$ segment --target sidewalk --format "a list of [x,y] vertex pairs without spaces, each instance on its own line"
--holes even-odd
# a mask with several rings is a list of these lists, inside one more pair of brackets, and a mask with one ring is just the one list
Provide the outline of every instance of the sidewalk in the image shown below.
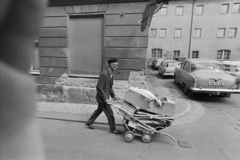
[[[153,93],[158,97],[165,97],[173,101],[176,105],[175,116],[175,120],[172,125],[180,125],[184,124],[191,123],[203,116],[205,112],[204,109],[200,103],[187,99],[183,94],[183,93],[178,91],[171,86],[166,86],[159,84],[155,76],[155,75],[151,75],[147,77],[147,89]],[[37,102],[37,117],[40,118],[52,119],[61,120],[71,121],[86,122],[91,115],[98,106],[95,104],[88,104],[66,103],[44,102]],[[107,119],[103,112],[97,119],[95,123],[103,124],[107,124]],[[116,125],[122,125],[122,121],[114,109],[113,109],[116,121]],[[119,103],[115,105],[120,105]]]

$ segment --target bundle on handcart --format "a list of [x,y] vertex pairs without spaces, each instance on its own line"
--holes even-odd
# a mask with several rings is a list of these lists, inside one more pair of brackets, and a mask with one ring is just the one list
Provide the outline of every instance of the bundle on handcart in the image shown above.
[[170,134],[160,132],[163,128],[170,126],[174,119],[175,104],[167,98],[157,98],[154,94],[147,90],[131,87],[127,92],[124,99],[121,103],[121,107],[114,106],[118,113],[121,117],[126,131],[124,135],[125,140],[129,142],[133,140],[137,136],[141,136],[143,142],[149,143],[155,135],[160,134],[169,136],[175,143],[176,141]]

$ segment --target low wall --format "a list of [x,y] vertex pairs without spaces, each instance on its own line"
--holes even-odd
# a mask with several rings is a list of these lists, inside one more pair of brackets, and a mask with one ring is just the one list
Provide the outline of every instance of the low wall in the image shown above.
[[[74,103],[79,103],[96,104],[95,96],[96,94],[96,86],[98,79],[82,78],[60,77],[60,78],[56,80],[55,84],[36,84],[37,98],[38,101],[53,102]],[[141,72],[131,72],[128,81],[116,80],[115,79],[113,88],[117,96],[123,98],[128,89],[132,86],[146,89],[146,83],[145,78],[146,78],[144,73],[143,71]]]

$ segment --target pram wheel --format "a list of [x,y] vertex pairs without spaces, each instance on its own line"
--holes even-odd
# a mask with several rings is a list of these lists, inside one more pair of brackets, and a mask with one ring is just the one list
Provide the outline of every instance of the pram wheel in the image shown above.
[[148,134],[143,134],[142,137],[141,137],[143,142],[146,143],[150,143],[152,139],[152,136]]
[[131,142],[135,137],[135,136],[132,132],[128,131],[124,133],[124,137],[127,142]]

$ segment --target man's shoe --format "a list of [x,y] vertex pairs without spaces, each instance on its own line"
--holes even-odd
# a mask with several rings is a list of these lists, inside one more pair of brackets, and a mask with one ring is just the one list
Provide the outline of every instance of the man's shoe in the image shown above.
[[119,130],[116,130],[114,131],[110,131],[110,133],[116,134],[120,134],[123,133]]
[[89,125],[86,121],[85,125],[90,129],[95,129],[95,127],[91,125]]

